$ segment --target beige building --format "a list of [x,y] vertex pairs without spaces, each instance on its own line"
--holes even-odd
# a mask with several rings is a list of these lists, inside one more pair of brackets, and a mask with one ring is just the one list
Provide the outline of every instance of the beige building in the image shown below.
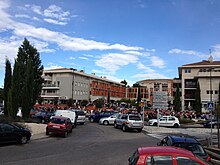
[[54,100],[58,100],[61,102],[67,100],[71,98],[76,102],[84,100],[93,101],[99,98],[107,98],[108,94],[110,95],[110,99],[114,100],[118,100],[125,97],[126,95],[126,88],[122,85],[125,85],[111,80],[110,80],[105,77],[99,77],[94,74],[86,74],[83,70],[77,71],[76,69],[70,68],[60,68],[58,69],[44,70],[42,77],[44,78],[44,82],[41,94],[41,96],[44,100],[46,103],[50,103],[54,101]]
[[192,110],[194,109],[195,101],[195,94],[197,87],[197,82],[199,82],[200,86],[201,93],[202,111],[203,112],[207,112],[208,110],[207,103],[210,102],[214,102],[214,103],[218,101],[219,88],[220,78],[220,61],[212,61],[212,57],[210,57],[209,60],[204,60],[200,62],[189,64],[184,65],[178,68],[179,74],[180,80],[181,78],[182,98],[182,110]]

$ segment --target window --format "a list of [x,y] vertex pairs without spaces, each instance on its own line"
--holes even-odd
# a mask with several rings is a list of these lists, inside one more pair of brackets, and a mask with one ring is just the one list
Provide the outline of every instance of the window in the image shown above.
[[173,164],[172,161],[172,156],[150,156],[147,158],[146,165],[172,165]]
[[191,73],[191,69],[185,69],[185,73]]
[[135,151],[131,157],[129,157],[129,164],[132,165],[136,165],[137,161],[138,161],[139,157],[138,151],[136,151],[136,153]]
[[180,156],[176,157],[177,163],[179,165],[187,165],[185,164],[190,165],[200,165],[200,163],[196,162],[196,161],[191,159],[187,157],[178,157]]
[[171,121],[175,121],[175,118],[173,117],[169,117],[168,120]]
[[218,92],[219,91],[215,90],[215,94],[218,94]]

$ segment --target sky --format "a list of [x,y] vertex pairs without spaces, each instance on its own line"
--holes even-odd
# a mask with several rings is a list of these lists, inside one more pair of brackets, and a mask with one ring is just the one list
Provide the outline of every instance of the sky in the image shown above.
[[125,80],[131,85],[138,81],[148,79],[166,79],[178,77],[178,67],[183,65],[206,60],[207,60],[211,53],[215,61],[220,60],[220,0],[107,0],[65,0],[61,1],[53,0],[18,0],[14,1],[6,0],[0,0],[0,87],[3,87],[5,74],[5,61],[7,57],[11,61],[13,71],[14,60],[17,56],[18,49],[22,44],[24,38],[27,38],[40,54],[40,58],[44,69],[64,68],[74,68],[78,70],[83,70],[89,74],[94,73],[98,76],[105,76],[109,79],[118,82]]

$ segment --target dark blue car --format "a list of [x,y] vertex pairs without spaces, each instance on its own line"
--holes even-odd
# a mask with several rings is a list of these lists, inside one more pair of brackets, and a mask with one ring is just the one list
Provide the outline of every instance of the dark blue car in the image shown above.
[[99,112],[89,116],[89,121],[92,122],[99,122],[100,119],[104,117],[108,117],[116,113],[112,111],[102,111],[104,112]]
[[195,139],[190,137],[178,136],[166,136],[165,138],[160,141],[157,145],[162,146],[173,146],[181,148],[183,148],[190,151],[194,154],[200,157],[205,161],[208,162],[210,161],[210,157],[206,152],[200,143]]

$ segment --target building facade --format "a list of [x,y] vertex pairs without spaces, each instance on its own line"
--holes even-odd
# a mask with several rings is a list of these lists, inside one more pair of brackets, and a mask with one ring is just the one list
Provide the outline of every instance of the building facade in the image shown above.
[[208,111],[208,107],[207,106],[208,102],[214,102],[214,103],[218,101],[219,90],[220,76],[220,61],[204,60],[203,61],[195,63],[189,64],[184,65],[178,68],[179,72],[179,76],[181,80],[182,88],[182,110],[193,110],[195,105],[195,94],[197,87],[197,83],[199,83],[201,92],[202,112],[206,112]]
[[99,98],[106,98],[109,94],[111,100],[118,100],[125,97],[126,95],[126,87],[123,86],[123,84],[109,80],[105,77],[99,77],[94,74],[86,74],[83,70],[77,71],[76,69],[68,68],[59,68],[61,69],[44,70],[43,75],[44,81],[45,79],[43,86],[41,96],[44,100],[46,103],[50,103],[55,100],[63,101],[67,100],[71,98],[76,102],[84,100],[93,101]]

